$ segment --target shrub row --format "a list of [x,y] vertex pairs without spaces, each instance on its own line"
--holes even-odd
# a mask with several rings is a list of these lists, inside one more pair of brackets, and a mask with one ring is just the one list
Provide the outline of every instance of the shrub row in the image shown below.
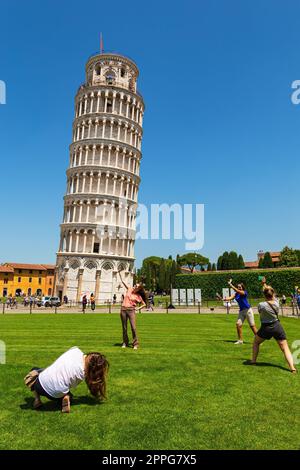
[[275,268],[277,269],[248,270],[217,272],[207,272],[191,274],[180,274],[176,276],[175,288],[198,288],[202,289],[202,298],[207,299],[211,299],[215,298],[217,292],[222,295],[222,289],[228,286],[227,282],[231,277],[235,286],[240,282],[244,283],[248,292],[250,297],[255,298],[262,297],[262,285],[258,278],[260,276],[265,276],[268,284],[272,285],[278,295],[290,295],[294,290],[295,286],[300,286],[300,268],[291,268],[283,269]]

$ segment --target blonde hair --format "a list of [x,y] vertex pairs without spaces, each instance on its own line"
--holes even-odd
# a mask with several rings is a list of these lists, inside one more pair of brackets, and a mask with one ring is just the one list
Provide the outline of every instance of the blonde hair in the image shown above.
[[265,285],[263,289],[263,291],[264,295],[267,300],[272,300],[274,297],[275,293],[274,289],[270,286],[269,285]]

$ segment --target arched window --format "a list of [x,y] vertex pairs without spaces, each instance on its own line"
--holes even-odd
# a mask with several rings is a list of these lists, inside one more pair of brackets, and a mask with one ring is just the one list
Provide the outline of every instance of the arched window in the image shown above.
[[107,101],[107,111],[108,113],[112,113],[112,101],[113,100],[109,99]]
[[129,82],[129,89],[134,92],[135,90],[135,81],[132,77]]
[[122,78],[124,78],[126,73],[125,69],[123,68],[121,68],[121,70],[120,74]]
[[95,74],[98,76],[102,75],[101,74],[101,66],[99,65],[98,64],[95,68]]
[[105,77],[106,75],[106,80],[107,84],[108,84],[112,85],[115,81],[115,72],[114,74],[113,70],[110,70],[106,72]]

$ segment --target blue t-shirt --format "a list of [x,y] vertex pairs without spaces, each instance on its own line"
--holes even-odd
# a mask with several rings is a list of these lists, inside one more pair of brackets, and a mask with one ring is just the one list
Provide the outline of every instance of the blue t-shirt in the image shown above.
[[296,296],[295,296],[298,306],[300,306],[300,294],[296,294]]
[[245,295],[242,295],[238,293],[235,294],[235,299],[239,305],[240,311],[251,308],[251,306],[248,301],[248,295],[247,291],[243,291],[245,292]]

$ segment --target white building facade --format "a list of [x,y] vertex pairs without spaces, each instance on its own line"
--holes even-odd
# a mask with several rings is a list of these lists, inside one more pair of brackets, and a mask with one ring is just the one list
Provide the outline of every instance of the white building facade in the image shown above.
[[123,278],[127,284],[132,285],[133,275],[136,213],[139,183],[144,105],[143,97],[137,92],[138,67],[131,59],[114,53],[100,53],[91,57],[86,64],[86,81],[79,89],[75,98],[75,118],[73,124],[73,138],[70,147],[70,159],[67,174],[67,190],[64,199],[64,213],[61,228],[60,243],[57,255],[55,289],[56,294],[62,297],[66,295],[69,300],[79,302],[84,294],[89,295],[93,293],[98,303],[111,301],[115,293],[118,301],[124,293],[124,289],[117,274],[118,270],[123,269]]

